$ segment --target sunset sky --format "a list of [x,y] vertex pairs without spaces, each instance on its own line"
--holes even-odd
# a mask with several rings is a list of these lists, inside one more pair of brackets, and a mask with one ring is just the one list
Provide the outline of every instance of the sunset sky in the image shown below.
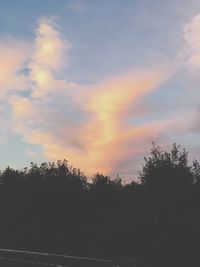
[[8,165],[19,168],[26,166],[31,162],[52,161],[67,158],[69,163],[90,175],[99,172],[113,176],[117,174],[127,179],[136,175],[141,168],[144,156],[148,154],[153,141],[168,150],[174,142],[180,144],[190,152],[191,159],[195,158],[200,160],[200,0],[171,0],[167,1],[155,0],[13,0],[0,0],[0,166],[0,170]]

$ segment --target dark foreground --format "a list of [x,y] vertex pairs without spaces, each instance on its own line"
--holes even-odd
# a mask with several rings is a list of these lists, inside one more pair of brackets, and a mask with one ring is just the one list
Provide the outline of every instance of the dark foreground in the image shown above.
[[[48,252],[52,255],[42,259],[44,255],[35,260],[35,254],[22,254],[14,260],[27,260],[37,266],[38,261],[42,264],[52,264],[60,266],[121,266],[134,266],[134,263],[92,260],[77,258],[56,258],[51,254],[77,255],[84,257],[103,259],[139,259],[144,267],[200,267],[200,163],[196,161],[189,163],[187,152],[174,144],[171,152],[162,151],[159,147],[153,145],[150,156],[145,159],[144,165],[137,182],[124,183],[118,176],[115,180],[97,173],[90,182],[78,169],[73,169],[66,160],[55,163],[32,164],[22,170],[16,170],[8,167],[0,173],[0,247],[20,250]],[[19,267],[23,267],[23,263],[19,263]],[[5,259],[10,262],[10,256]]]
[[77,257],[62,255],[53,254],[45,253],[40,253],[25,251],[14,250],[4,249],[0,249],[0,266],[4,267],[30,267],[34,266],[41,267],[45,266],[58,267],[139,267],[139,261],[137,260],[118,261],[98,259],[91,258]]

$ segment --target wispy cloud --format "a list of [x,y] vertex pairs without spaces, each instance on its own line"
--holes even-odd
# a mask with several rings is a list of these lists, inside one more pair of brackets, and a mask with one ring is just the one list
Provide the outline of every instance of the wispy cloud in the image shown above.
[[85,10],[85,7],[83,1],[77,0],[71,0],[68,4],[68,8],[74,12],[78,14],[83,14]]
[[184,54],[185,58],[185,62],[188,66],[191,69],[195,70],[199,69],[200,65],[200,20],[200,14],[197,15],[191,19],[191,21],[184,26],[184,31],[185,49]]
[[[98,85],[90,86],[81,86],[63,79],[56,78],[62,69],[64,62],[66,65],[66,53],[70,46],[69,42],[65,41],[52,22],[48,20],[42,20],[40,23],[36,32],[35,44],[32,55],[28,64],[29,72],[27,78],[32,85],[30,90],[31,94],[27,97],[18,95],[10,98],[10,104],[12,108],[12,117],[15,123],[15,128],[17,132],[23,135],[25,141],[29,143],[41,145],[45,154],[49,159],[68,158],[73,165],[79,166],[84,170],[91,174],[96,171],[111,173],[118,163],[125,162],[129,157],[137,155],[138,151],[131,140],[143,140],[149,136],[151,126],[147,126],[148,132],[144,126],[137,126],[126,121],[129,117],[134,116],[133,112],[133,108],[139,98],[155,90],[167,79],[169,72],[165,70],[145,70],[135,71],[109,79]],[[152,125],[155,133],[155,125]]]
[[54,75],[67,63],[66,52],[71,46],[71,44],[63,39],[60,35],[59,31],[56,30],[56,26],[52,20],[48,19],[42,19],[36,31],[36,35],[34,51],[29,66],[30,74],[29,78],[35,85],[33,88],[32,96],[37,97],[43,94],[48,93],[49,90],[56,89],[63,87],[63,81],[54,79]]
[[5,37],[7,38],[0,39],[0,93],[0,97],[1,97],[10,92],[17,91],[15,90],[22,91],[26,89],[27,89],[28,83],[27,85],[27,80],[23,72],[23,68],[25,67],[25,64],[28,59],[30,51],[30,44],[19,40],[15,40],[9,37]]
[[[1,75],[0,86],[4,95],[12,89],[12,92],[6,100],[12,114],[11,118],[16,132],[21,134],[25,142],[40,145],[48,159],[53,160],[66,158],[74,165],[91,174],[98,171],[110,174],[114,172],[128,174],[135,171],[135,165],[142,156],[151,142],[155,140],[166,140],[170,134],[187,131],[183,126],[185,122],[180,117],[175,110],[172,117],[168,117],[162,120],[156,119],[136,124],[137,114],[136,110],[139,106],[141,116],[145,116],[146,112],[141,111],[147,107],[140,105],[142,99],[150,95],[161,87],[172,77],[174,70],[158,66],[149,70],[135,70],[106,80],[97,85],[80,85],[66,79],[65,67],[68,63],[68,53],[71,46],[70,42],[64,39],[58,29],[57,25],[50,19],[41,19],[35,32],[36,36],[34,45],[29,46],[24,54],[24,44],[20,42],[15,50],[12,43],[8,46],[0,45],[0,51],[3,51],[5,56],[0,59]],[[196,35],[199,29],[200,16],[196,16],[184,29],[186,43],[188,47],[188,55],[184,64],[188,65],[197,66],[200,51],[198,39]],[[6,62],[6,58],[10,58],[9,63]],[[10,77],[8,85],[6,77]],[[178,128],[177,123],[181,123]]]

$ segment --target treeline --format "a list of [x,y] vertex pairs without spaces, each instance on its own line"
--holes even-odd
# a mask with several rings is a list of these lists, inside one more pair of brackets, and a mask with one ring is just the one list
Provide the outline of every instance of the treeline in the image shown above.
[[100,174],[94,176],[92,182],[87,180],[86,176],[77,169],[71,168],[66,160],[55,163],[43,163],[39,165],[31,163],[30,167],[18,171],[9,167],[0,173],[0,247],[44,252],[65,253],[69,255],[84,256],[104,258],[125,259],[138,258],[147,266],[199,266],[200,260],[199,252],[200,248],[200,164],[195,160],[191,165],[188,161],[188,153],[175,144],[169,153],[154,144],[150,156],[145,159],[143,168],[138,178],[138,182],[123,183],[119,177],[114,179]]

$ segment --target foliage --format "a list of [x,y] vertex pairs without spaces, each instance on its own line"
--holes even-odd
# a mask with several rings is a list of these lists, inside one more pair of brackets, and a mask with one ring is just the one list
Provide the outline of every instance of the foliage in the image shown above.
[[[31,250],[65,253],[73,255],[110,258],[138,258],[148,261],[148,266],[183,266],[192,265],[192,261],[197,260],[198,248],[195,244],[200,241],[200,165],[196,159],[189,165],[187,151],[174,143],[170,152],[163,151],[160,147],[153,143],[149,158],[145,156],[143,170],[139,175],[139,182],[133,181],[124,184],[118,176],[114,179],[97,173],[90,182],[80,170],[70,166],[66,160],[39,164],[31,163],[29,167],[19,171],[8,167],[0,173],[0,247]],[[165,258],[165,264],[161,261]]]

